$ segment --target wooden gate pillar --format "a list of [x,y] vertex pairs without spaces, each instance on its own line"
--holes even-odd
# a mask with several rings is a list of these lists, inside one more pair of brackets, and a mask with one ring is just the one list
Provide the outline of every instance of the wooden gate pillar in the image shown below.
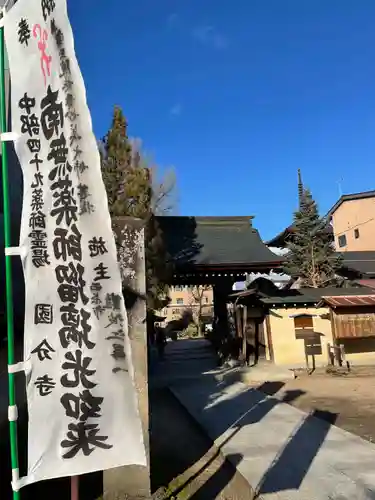
[[227,308],[228,296],[232,291],[233,283],[231,280],[224,280],[216,283],[213,287],[214,313],[214,338],[215,346],[219,353],[225,357],[229,355],[228,349],[227,349],[229,337],[229,328]]

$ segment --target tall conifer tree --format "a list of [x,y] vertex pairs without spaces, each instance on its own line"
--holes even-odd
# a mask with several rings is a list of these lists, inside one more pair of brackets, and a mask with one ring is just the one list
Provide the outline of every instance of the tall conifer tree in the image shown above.
[[287,247],[289,252],[286,256],[286,260],[284,266],[284,272],[295,278],[299,278],[302,286],[317,288],[338,284],[336,272],[340,266],[342,259],[336,253],[333,244],[331,232],[328,229],[328,221],[324,218],[320,217],[317,204],[313,199],[310,191],[302,187],[302,192],[301,189],[302,183],[299,176],[299,191],[300,205],[298,210],[294,213],[293,232],[287,243]]
[[109,210],[111,217],[128,216],[142,219],[145,224],[145,244],[147,305],[149,310],[157,310],[163,307],[167,301],[167,285],[171,270],[164,244],[162,233],[153,212],[153,200],[152,177],[151,172],[143,160],[140,152],[132,147],[127,132],[127,123],[122,111],[119,107],[115,107],[111,127],[101,144],[101,162],[102,174],[107,193]]

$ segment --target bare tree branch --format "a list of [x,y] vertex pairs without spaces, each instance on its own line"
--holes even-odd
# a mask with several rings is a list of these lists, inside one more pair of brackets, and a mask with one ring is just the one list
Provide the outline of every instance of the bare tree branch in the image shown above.
[[134,138],[130,140],[134,157],[135,158],[138,154],[145,167],[149,169],[151,175],[152,187],[153,190],[151,203],[152,205],[152,212],[156,215],[171,215],[177,211],[178,200],[177,191],[177,186],[175,169],[171,167],[163,171],[162,176],[160,173],[160,169],[153,160],[151,156],[142,150],[142,141],[138,138]]
[[202,324],[203,308],[204,306],[203,301],[206,291],[210,290],[210,285],[196,285],[191,288],[191,292],[192,300],[191,306],[198,306],[194,307],[195,313],[195,317],[198,329],[199,336],[202,332]]

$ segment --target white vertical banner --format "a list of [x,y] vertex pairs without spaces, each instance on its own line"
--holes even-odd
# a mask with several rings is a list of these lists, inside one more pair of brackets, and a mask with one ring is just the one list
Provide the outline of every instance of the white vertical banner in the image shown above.
[[66,0],[19,0],[4,18],[5,34],[11,77],[12,132],[16,133],[15,148],[23,172],[24,192],[20,242],[24,271],[26,295],[24,356],[30,367],[27,376],[27,397],[29,420],[27,477],[21,479],[18,486],[50,478],[69,476],[131,464],[147,465],[134,384],[130,345],[115,243],[100,168],[100,160],[86,99],[84,84],[75,55],[72,31],[68,18]]

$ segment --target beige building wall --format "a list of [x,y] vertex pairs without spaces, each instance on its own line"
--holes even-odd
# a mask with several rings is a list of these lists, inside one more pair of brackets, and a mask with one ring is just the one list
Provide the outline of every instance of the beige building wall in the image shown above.
[[[170,301],[169,305],[159,312],[160,315],[166,317],[165,323],[174,320],[179,319],[184,311],[188,309],[192,310],[195,316],[199,310],[199,300],[196,300],[197,294],[193,287],[189,286],[177,286],[177,285],[170,288],[169,293]],[[213,314],[213,291],[212,286],[202,291],[202,314]]]
[[335,240],[335,246],[337,251],[368,251],[375,250],[375,197],[347,201],[343,202],[332,215],[332,222]]
[[[291,368],[305,368],[305,344],[303,339],[297,339],[295,331],[294,320],[293,315],[303,314],[318,315],[313,320],[313,327],[315,331],[321,333],[321,354],[315,354],[316,366],[326,366],[328,362],[327,347],[328,343],[333,344],[333,339],[329,308],[293,308],[281,309],[270,309],[269,322],[272,338],[272,345],[275,363]],[[352,365],[364,365],[375,364],[375,338],[353,338],[349,339],[338,339],[336,344],[343,344],[345,348],[346,359]],[[266,334],[267,350],[266,348],[267,358],[270,360],[268,340]],[[321,317],[322,315],[330,319],[325,319]],[[264,327],[267,327],[265,320]]]
[[293,368],[301,368],[305,367],[305,344],[303,339],[296,339],[294,323],[294,318],[289,316],[302,314],[317,315],[313,320],[313,327],[315,331],[321,333],[321,354],[315,355],[316,366],[326,366],[328,361],[327,356],[327,343],[332,343],[332,332],[330,319],[324,319],[319,316],[329,314],[329,308],[321,308],[317,309],[315,308],[298,308],[274,309],[270,310],[269,321],[272,338],[272,343],[275,363]]

